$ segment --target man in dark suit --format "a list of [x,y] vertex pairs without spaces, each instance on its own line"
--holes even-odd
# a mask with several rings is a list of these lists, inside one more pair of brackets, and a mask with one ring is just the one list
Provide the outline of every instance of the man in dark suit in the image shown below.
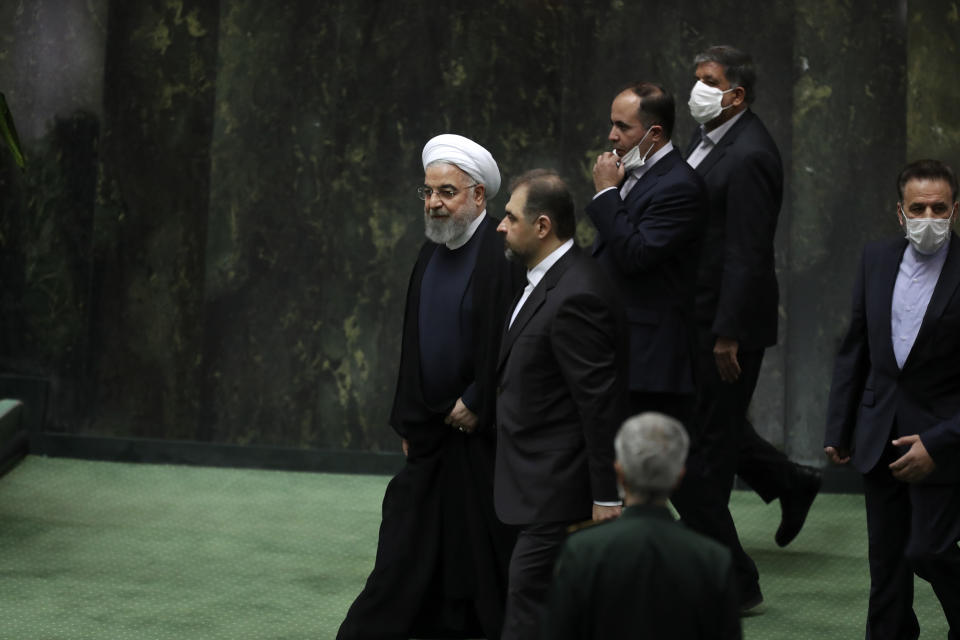
[[527,640],[534,636],[551,577],[553,564],[568,525],[586,520],[601,520],[619,515],[620,507],[613,468],[613,436],[626,414],[624,402],[626,368],[623,312],[601,268],[574,244],[575,218],[573,200],[564,182],[555,174],[539,169],[517,179],[500,226],[508,254],[526,266],[528,283],[507,320],[499,356],[499,380],[496,412],[498,431],[494,497],[497,514],[503,522],[521,527],[511,558],[503,640]]
[[598,156],[593,172],[596,194],[585,210],[598,230],[592,254],[611,277],[625,306],[629,325],[629,386],[630,412],[659,411],[687,422],[694,398],[695,387],[694,372],[696,335],[694,301],[697,267],[707,207],[706,190],[702,179],[684,160],[671,141],[675,117],[674,97],[660,86],[652,83],[638,83],[619,93],[612,102],[610,140],[615,150]]
[[499,170],[488,150],[463,136],[444,134],[431,139],[423,149],[424,183],[417,191],[424,202],[424,223],[428,241],[421,248],[408,288],[398,381],[390,422],[401,438],[407,463],[387,487],[375,565],[361,594],[352,605],[338,633],[338,640],[405,640],[411,637],[499,638],[506,595],[506,571],[516,532],[500,523],[493,510],[493,473],[496,433],[494,423],[496,364],[506,309],[522,284],[522,269],[505,260],[496,220],[486,214],[486,201],[496,195],[500,184]]
[[907,237],[866,245],[854,288],[850,326],[837,356],[828,409],[825,443],[825,455],[836,464],[851,463],[863,476],[869,538],[870,593],[866,638],[917,639],[919,624],[912,608],[914,573],[931,583],[950,625],[949,639],[960,638],[960,372],[960,248],[951,226],[958,216],[957,181],[953,171],[941,162],[926,159],[907,165],[898,178],[898,217]]
[[676,640],[727,640],[741,637],[736,584],[730,551],[722,545],[690,530],[674,520],[666,506],[667,497],[682,477],[689,441],[681,423],[661,413],[647,413],[626,420],[615,439],[616,471],[625,506],[621,518],[574,533],[566,542],[556,564],[555,576],[541,626],[541,640],[601,640],[642,637]]
[[757,434],[746,415],[758,378],[765,348],[777,342],[778,294],[774,257],[774,236],[783,193],[783,171],[777,147],[759,118],[750,110],[755,76],[750,56],[731,47],[712,47],[695,58],[697,82],[688,101],[692,115],[702,125],[687,149],[687,160],[706,181],[709,209],[697,281],[696,310],[699,337],[698,362],[698,396],[691,425],[692,450],[685,479],[671,500],[689,526],[727,545],[733,553],[744,611],[762,603],[757,567],[742,548],[728,506],[734,476],[738,474],[768,502],[779,497],[783,519],[774,539],[783,547],[796,536],[820,487],[820,471],[795,464]]

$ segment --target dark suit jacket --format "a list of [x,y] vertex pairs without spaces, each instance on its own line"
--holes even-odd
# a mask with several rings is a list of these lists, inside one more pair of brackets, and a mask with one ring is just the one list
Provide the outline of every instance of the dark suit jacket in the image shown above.
[[508,525],[572,521],[591,518],[593,501],[618,500],[613,467],[613,438],[625,415],[626,356],[623,314],[602,270],[575,245],[547,272],[527,300],[503,340],[500,351],[497,414],[498,433],[494,493],[497,515]]
[[630,367],[629,386],[631,390],[651,392],[693,393],[696,338],[694,299],[698,261],[707,209],[707,198],[703,181],[674,149],[652,166],[631,189],[624,202],[617,188],[608,190],[590,202],[586,210],[598,231],[593,254],[615,283],[625,307],[630,329]]
[[[502,235],[495,230],[499,222],[490,215],[475,233],[481,234],[479,251],[472,278],[474,335],[473,355],[475,395],[479,405],[472,408],[479,416],[479,428],[491,437],[495,434],[494,415],[496,377],[496,355],[499,351],[504,317],[513,298],[525,285],[524,269],[505,259]],[[456,399],[452,399],[448,406],[432,407],[425,402],[421,386],[419,332],[420,285],[430,258],[439,245],[426,241],[422,246],[410,279],[404,318],[401,357],[397,384],[390,420],[391,425],[403,437],[411,437],[408,426],[429,421],[448,413]]]
[[665,506],[639,505],[626,508],[620,519],[581,530],[568,538],[557,561],[554,580],[541,626],[541,639],[546,640],[601,640],[635,638],[660,638],[674,640],[741,638],[737,588],[730,551],[726,547],[675,522]]
[[[712,346],[716,336],[737,338],[742,349],[760,349],[777,343],[778,287],[775,272],[774,239],[783,190],[783,169],[778,149],[760,119],[748,109],[695,170],[705,179],[709,196],[709,212],[699,270],[697,294],[697,316],[701,331],[702,346]],[[689,156],[700,142],[698,130],[684,155]]]
[[915,342],[901,370],[897,368],[891,338],[891,303],[900,262],[907,245],[903,238],[869,244],[864,250],[854,289],[850,326],[837,357],[829,402],[825,445],[852,449],[852,463],[859,472],[867,473],[878,463],[886,445],[897,436],[919,433],[922,441],[938,467],[926,482],[956,482],[960,476],[960,323],[960,239],[953,233],[947,256]]

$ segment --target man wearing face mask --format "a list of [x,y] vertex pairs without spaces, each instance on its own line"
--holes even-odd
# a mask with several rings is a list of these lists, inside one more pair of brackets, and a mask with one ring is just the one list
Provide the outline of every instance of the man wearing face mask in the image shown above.
[[626,308],[629,325],[629,401],[631,413],[657,411],[687,422],[695,391],[694,376],[695,339],[694,300],[697,260],[702,239],[707,202],[703,180],[687,165],[671,141],[675,117],[674,97],[658,84],[640,82],[618,93],[611,106],[609,140],[614,148],[598,157],[593,171],[596,194],[585,210],[598,231],[592,253],[612,279]]
[[863,476],[868,529],[871,584],[867,618],[867,638],[918,638],[919,625],[912,608],[914,573],[931,583],[950,625],[949,638],[960,638],[960,448],[960,295],[960,244],[950,229],[958,214],[957,180],[952,170],[940,161],[924,160],[908,164],[899,176],[897,215],[906,237],[866,245],[854,288],[850,326],[836,359],[827,415],[825,454],[835,464],[851,463]]
[[779,499],[783,518],[774,540],[783,547],[797,535],[820,486],[820,471],[797,465],[757,434],[746,415],[757,382],[765,349],[777,342],[778,294],[774,256],[774,236],[783,193],[783,171],[778,149],[760,119],[750,110],[755,76],[750,56],[730,46],[712,47],[695,58],[697,80],[689,99],[690,114],[701,124],[686,151],[687,161],[706,182],[709,210],[697,281],[696,308],[698,331],[698,394],[691,431],[692,444],[687,476],[672,498],[687,525],[727,545],[734,555],[743,611],[762,603],[757,567],[742,548],[728,505],[735,475],[739,474],[766,502]]

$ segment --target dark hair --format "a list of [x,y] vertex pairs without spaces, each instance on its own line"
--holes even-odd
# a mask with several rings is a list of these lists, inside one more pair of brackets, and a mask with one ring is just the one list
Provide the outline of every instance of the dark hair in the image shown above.
[[958,186],[956,175],[950,166],[938,160],[928,159],[922,159],[906,165],[899,175],[897,185],[899,198],[902,203],[904,189],[907,183],[912,180],[943,180],[951,187],[952,201],[957,202]]
[[528,222],[533,222],[537,215],[544,214],[550,218],[556,236],[563,241],[574,236],[576,225],[574,202],[567,186],[555,171],[545,169],[532,169],[511,181],[510,190],[513,191],[522,186],[528,186],[527,197],[523,213]]
[[708,62],[715,62],[724,68],[724,75],[732,88],[739,86],[744,89],[746,102],[752,104],[754,100],[754,87],[756,80],[756,75],[753,65],[752,56],[731,46],[723,45],[710,47],[695,57],[694,62],[696,66]]
[[665,139],[671,138],[675,120],[675,102],[673,97],[662,85],[648,82],[635,82],[628,86],[622,91],[631,91],[640,98],[640,106],[638,112],[638,118],[646,129],[659,124],[663,129]]

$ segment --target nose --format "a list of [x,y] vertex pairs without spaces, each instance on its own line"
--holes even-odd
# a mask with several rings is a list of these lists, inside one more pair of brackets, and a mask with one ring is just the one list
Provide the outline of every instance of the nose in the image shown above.
[[427,207],[433,209],[438,208],[443,206],[443,202],[439,195],[437,191],[433,191],[430,195],[425,202]]
[[504,216],[501,220],[496,229],[499,232],[505,233],[506,231],[506,216]]
[[614,142],[618,142],[619,138],[616,126],[612,126],[608,135],[608,140]]

